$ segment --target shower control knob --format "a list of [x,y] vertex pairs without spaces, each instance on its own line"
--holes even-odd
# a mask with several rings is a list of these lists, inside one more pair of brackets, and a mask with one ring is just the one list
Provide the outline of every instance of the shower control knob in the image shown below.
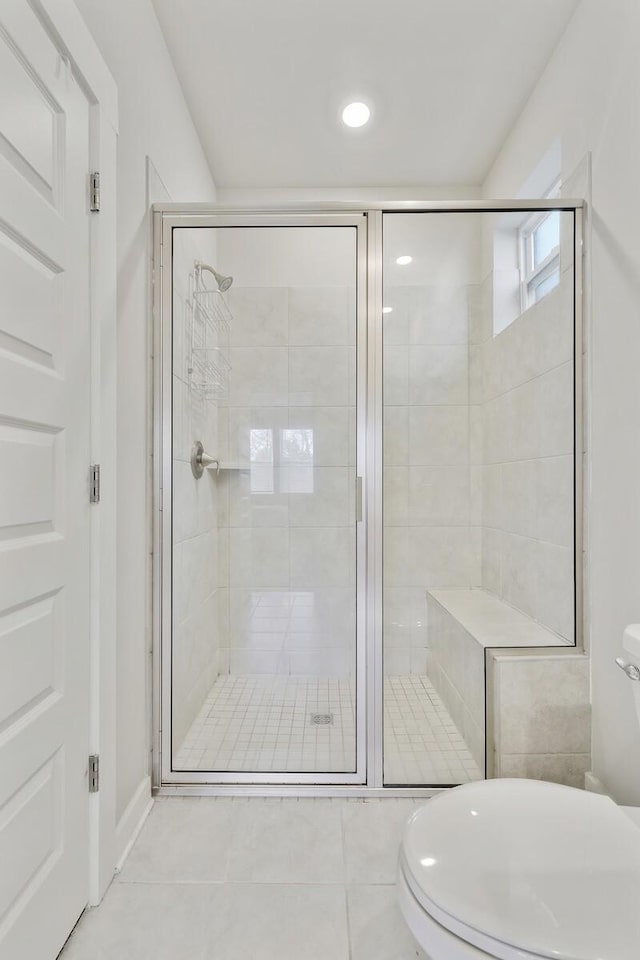
[[615,661],[617,665],[621,668],[628,678],[634,681],[640,681],[640,668],[635,664],[626,662],[622,658],[618,657]]
[[217,469],[216,472],[218,475],[220,468],[219,460],[205,453],[203,445],[201,441],[195,441],[192,448],[190,461],[193,475],[199,479],[203,474],[205,468],[211,465],[215,464]]

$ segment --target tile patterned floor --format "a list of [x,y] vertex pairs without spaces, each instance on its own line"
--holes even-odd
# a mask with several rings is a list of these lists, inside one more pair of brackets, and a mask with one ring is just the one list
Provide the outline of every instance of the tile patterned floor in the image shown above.
[[[347,772],[355,770],[355,699],[351,684],[348,680],[268,676],[219,676],[216,681],[199,714],[188,733],[176,759],[176,768],[180,770],[198,770],[280,772],[316,771]],[[312,714],[332,714],[333,724],[312,725]]]
[[407,930],[396,904],[394,883],[398,851],[404,822],[422,800],[387,798],[380,800],[223,798],[158,799],[122,870],[99,908],[86,911],[61,954],[61,960],[340,960],[427,960]]
[[[254,677],[221,676],[216,681],[176,758],[175,769],[260,772],[349,772],[355,767],[355,699],[351,684],[348,680],[267,676]],[[385,684],[385,783],[403,785],[463,783],[483,776],[455,725],[427,676],[388,677]],[[312,725],[311,716],[318,713],[332,715],[332,724]]]
[[465,741],[428,677],[424,676],[396,676],[385,679],[384,742],[384,784],[417,785],[458,784],[483,778],[483,774],[470,753]]

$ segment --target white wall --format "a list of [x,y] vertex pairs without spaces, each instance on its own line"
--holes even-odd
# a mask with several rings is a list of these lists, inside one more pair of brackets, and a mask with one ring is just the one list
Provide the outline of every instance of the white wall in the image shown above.
[[244,206],[249,207],[294,205],[317,203],[339,204],[344,203],[374,206],[382,201],[415,201],[465,199],[472,199],[481,196],[481,187],[469,185],[461,186],[452,184],[444,187],[418,185],[411,187],[344,187],[290,188],[286,187],[274,188],[218,188],[218,202],[231,206]]
[[640,620],[640,492],[640,406],[637,389],[640,360],[640,284],[638,158],[640,154],[640,115],[637,102],[640,74],[637,44],[640,33],[640,6],[636,0],[583,0],[548,66],[488,176],[484,189],[487,196],[514,196],[536,162],[556,137],[561,139],[563,177],[570,175],[588,152],[592,150],[593,184],[591,263],[589,458],[588,544],[589,548],[589,633],[593,665],[593,770],[619,802],[640,803],[640,736],[633,708],[631,685],[614,664],[625,623]]
[[[121,817],[149,771],[149,704],[146,697],[150,642],[146,453],[148,448],[148,252],[149,233],[145,175],[146,156],[150,157],[172,198],[177,201],[212,201],[215,197],[215,187],[158,24],[150,0],[131,0],[106,3],[101,0],[77,0],[78,6],[118,86],[120,114],[117,196],[118,234],[118,443],[117,718],[117,817]],[[103,194],[103,204],[115,201]]]

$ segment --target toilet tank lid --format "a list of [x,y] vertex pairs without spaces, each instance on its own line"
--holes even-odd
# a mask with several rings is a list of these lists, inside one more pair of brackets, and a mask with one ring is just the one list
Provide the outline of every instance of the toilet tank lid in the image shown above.
[[640,624],[631,624],[626,627],[623,636],[623,648],[637,659],[640,665]]
[[502,944],[508,952],[490,954],[511,957],[510,948],[523,951],[522,955],[566,960],[637,959],[640,936],[640,831],[608,797],[556,784],[525,780],[494,780],[464,785],[435,797],[411,816],[403,837],[401,860],[409,885],[427,912],[449,929],[464,927],[467,941],[480,946],[488,940]]

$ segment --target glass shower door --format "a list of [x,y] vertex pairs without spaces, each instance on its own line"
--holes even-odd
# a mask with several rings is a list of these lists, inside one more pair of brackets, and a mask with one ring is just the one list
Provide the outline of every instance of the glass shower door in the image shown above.
[[362,457],[358,449],[358,364],[365,361],[359,338],[361,221],[354,218],[285,218],[248,227],[240,218],[209,218],[209,224],[173,227],[172,492],[171,775],[210,782],[364,782],[363,650],[358,585],[364,539],[356,515],[357,478]]

